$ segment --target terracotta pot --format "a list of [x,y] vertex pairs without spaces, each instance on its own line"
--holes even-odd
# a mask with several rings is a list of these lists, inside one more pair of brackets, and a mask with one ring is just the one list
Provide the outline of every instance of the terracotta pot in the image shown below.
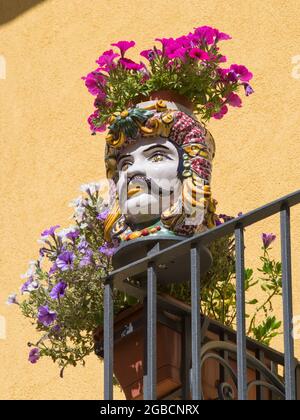
[[[114,359],[114,373],[120,384],[125,394],[127,400],[143,399],[143,386],[144,362],[143,360],[144,350],[143,305],[138,305],[125,311],[117,316],[114,324],[115,336]],[[180,377],[181,355],[181,334],[158,322],[157,327],[157,398],[159,399],[169,394],[180,387],[181,382]],[[94,335],[95,342],[103,342],[103,332],[102,328],[96,331]]]
[[167,101],[176,103],[181,105],[188,109],[191,112],[193,112],[194,107],[192,102],[186,97],[173,90],[160,90],[152,92],[148,97],[146,97],[140,95],[132,101],[132,105],[135,105],[139,103],[148,101],[153,100],[157,100],[161,99]]
[[[114,325],[114,372],[125,394],[127,400],[143,399],[144,351],[144,316],[143,305],[137,305],[117,315]],[[181,387],[182,339],[180,333],[158,321],[157,326],[157,400],[166,397]],[[236,387],[230,375],[222,378],[220,362],[212,357],[209,357],[202,366],[202,386],[204,399],[208,400],[221,398],[217,387],[224,385],[232,390],[233,398],[236,399]],[[225,328],[215,321],[210,321],[213,325],[205,332],[204,343],[217,343],[220,339],[220,331],[225,330],[230,333],[226,343],[236,344],[236,332]],[[98,328],[94,335],[95,342],[100,344],[100,354],[103,358],[103,328]],[[227,361],[236,375],[237,372],[236,353],[227,355]],[[257,372],[254,368],[247,366],[247,382],[252,381],[256,379]],[[258,395],[255,385],[248,394],[248,399],[257,401]],[[268,390],[263,390],[264,399],[274,399]],[[266,357],[263,364],[271,371],[271,361]],[[246,350],[254,356],[257,350],[253,350]],[[220,354],[216,351],[211,350],[210,354]],[[182,307],[188,305],[181,303]],[[213,331],[217,328],[218,332]]]
[[194,107],[192,102],[186,97],[173,90],[159,90],[151,93],[149,97],[149,100],[156,100],[161,99],[166,101],[173,102],[180,104],[184,106],[192,112]]

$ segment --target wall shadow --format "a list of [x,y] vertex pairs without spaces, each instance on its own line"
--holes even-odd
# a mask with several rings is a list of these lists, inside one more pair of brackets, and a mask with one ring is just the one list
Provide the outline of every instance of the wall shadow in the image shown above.
[[2,25],[9,22],[28,10],[33,7],[40,3],[46,1],[44,0],[0,0],[0,25]]

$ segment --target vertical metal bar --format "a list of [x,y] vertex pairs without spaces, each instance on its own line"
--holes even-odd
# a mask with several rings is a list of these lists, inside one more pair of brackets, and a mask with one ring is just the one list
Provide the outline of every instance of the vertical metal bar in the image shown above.
[[281,247],[282,269],[282,287],[283,309],[284,340],[285,370],[285,382],[286,400],[296,400],[295,372],[294,349],[294,342],[292,334],[293,326],[292,319],[293,315],[292,304],[292,284],[291,261],[290,221],[290,210],[288,205],[284,205],[281,210],[280,214],[281,236]]
[[113,322],[113,284],[112,282],[105,284],[104,288],[104,400],[113,400],[113,366],[114,346],[113,339],[114,335]]
[[191,317],[192,346],[192,400],[199,400],[202,398],[201,381],[201,362],[200,358],[201,346],[201,328],[200,305],[200,253],[199,246],[193,246],[190,251],[191,267],[191,308],[192,312]]
[[149,400],[156,400],[156,373],[157,357],[156,344],[157,336],[156,332],[157,324],[157,312],[156,305],[157,307],[156,284],[157,282],[155,268],[150,264],[147,271],[147,371],[146,388],[144,394],[144,399]]
[[[147,375],[144,381],[145,385],[144,390],[144,400],[156,400],[157,374],[157,282],[156,271],[154,265],[150,263],[147,270],[147,297],[146,301],[147,307],[147,333],[146,348],[145,348],[147,356]],[[159,251],[159,244],[156,244],[148,253],[149,256]]]
[[181,369],[181,380],[182,386],[181,395],[183,400],[188,400],[190,397],[190,374],[191,352],[191,321],[190,316],[184,315],[182,318],[182,346]]
[[247,377],[246,354],[246,337],[245,314],[245,286],[244,263],[244,234],[242,226],[237,226],[235,230],[236,264],[236,295],[237,317],[237,365],[238,387],[238,400],[247,400]]
[[148,358],[147,349],[147,297],[145,297],[143,301],[143,328],[144,342],[143,351],[144,349],[143,360],[143,389],[144,399],[146,399],[145,396],[147,394],[145,394],[147,386],[147,362]]
[[[270,397],[271,392],[267,390],[263,387],[261,385],[257,385],[259,386],[256,386],[256,400],[267,400],[272,398],[268,398],[269,395]],[[261,362],[265,365],[266,361],[265,355],[263,349],[258,348],[255,353],[255,357]],[[256,370],[256,380],[261,381],[265,381],[265,378],[263,374],[258,370]]]
[[[220,382],[228,382],[229,376],[227,368],[226,370],[220,363],[220,369],[219,373],[220,377]],[[219,337],[220,341],[229,342],[228,335],[225,331],[220,329],[219,333]],[[230,364],[228,351],[221,351],[220,353],[221,357],[225,360],[226,363]]]

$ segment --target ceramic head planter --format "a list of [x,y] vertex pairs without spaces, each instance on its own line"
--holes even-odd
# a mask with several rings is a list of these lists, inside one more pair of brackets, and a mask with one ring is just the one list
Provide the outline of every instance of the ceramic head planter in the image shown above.
[[144,236],[179,235],[184,236],[203,231],[215,225],[215,200],[212,199],[210,186],[212,162],[215,152],[214,139],[204,126],[198,122],[190,111],[182,105],[162,100],[156,100],[141,103],[125,112],[113,116],[107,137],[106,160],[107,177],[115,181],[117,194],[113,209],[105,223],[105,236],[107,240],[129,241]]
[[[105,239],[109,242],[117,240],[119,244],[118,253],[120,265],[145,256],[151,245],[168,246],[173,242],[215,226],[217,219],[215,214],[216,202],[212,197],[210,185],[211,181],[212,162],[215,152],[214,141],[204,124],[212,118],[220,120],[226,115],[230,107],[241,108],[242,100],[238,93],[242,90],[247,97],[254,92],[249,83],[253,75],[245,66],[237,64],[226,65],[227,59],[220,51],[220,43],[232,39],[228,34],[207,26],[201,26],[181,37],[156,39],[160,44],[139,53],[147,62],[138,63],[127,57],[127,51],[135,46],[135,41],[121,41],[111,44],[114,49],[107,50],[97,60],[98,68],[83,78],[90,93],[95,96],[95,112],[87,119],[93,134],[108,130],[105,160],[108,178],[112,180],[116,195],[110,213],[105,221]],[[176,270],[168,274],[170,279]]]

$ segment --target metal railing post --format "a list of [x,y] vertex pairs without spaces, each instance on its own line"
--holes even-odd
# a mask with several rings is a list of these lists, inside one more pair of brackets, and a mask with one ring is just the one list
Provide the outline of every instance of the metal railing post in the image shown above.
[[192,347],[192,382],[191,380],[192,396],[192,400],[199,400],[202,398],[201,379],[201,361],[200,357],[201,349],[201,326],[200,303],[200,256],[199,245],[192,246],[190,253],[191,263],[191,325]]
[[284,340],[285,368],[285,376],[286,400],[296,400],[295,372],[294,349],[294,342],[292,334],[293,326],[292,319],[293,315],[292,306],[292,285],[291,262],[290,222],[290,210],[288,205],[284,205],[280,213],[281,237],[282,272],[282,288],[283,310]]
[[237,226],[235,230],[236,261],[236,296],[237,318],[237,359],[238,393],[238,400],[247,400],[247,374],[246,351],[246,337],[245,314],[245,280],[244,257],[244,234],[242,226]]
[[113,374],[114,352],[114,344],[113,311],[113,283],[112,281],[105,284],[104,288],[104,400],[113,400]]

